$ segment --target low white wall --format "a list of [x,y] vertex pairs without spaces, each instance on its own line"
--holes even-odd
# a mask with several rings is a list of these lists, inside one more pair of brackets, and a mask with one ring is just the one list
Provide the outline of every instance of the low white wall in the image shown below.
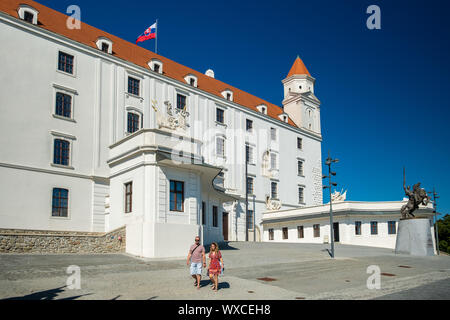
[[126,226],[127,235],[126,252],[137,256],[151,258],[187,257],[189,248],[194,242],[195,237],[199,234],[199,225],[193,225],[183,224],[163,223],[139,222],[131,223]]

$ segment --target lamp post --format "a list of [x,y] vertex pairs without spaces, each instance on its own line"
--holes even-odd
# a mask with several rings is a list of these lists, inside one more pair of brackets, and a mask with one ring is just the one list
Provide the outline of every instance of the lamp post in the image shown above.
[[323,175],[322,177],[323,179],[328,178],[328,185],[324,186],[323,185],[323,189],[329,188],[330,200],[330,227],[331,249],[331,257],[334,258],[334,227],[333,223],[332,202],[332,197],[331,190],[332,186],[337,186],[337,183],[331,181],[331,176],[336,176],[336,172],[331,171],[331,165],[332,163],[336,163],[340,160],[336,159],[332,159],[330,156],[330,152],[328,150],[328,158],[327,158],[325,163],[328,167],[328,175]]
[[247,150],[247,146],[245,146],[245,154],[244,152],[245,158],[245,214],[246,234],[246,241],[250,240],[249,239],[248,234],[248,161]]
[[437,218],[437,200],[435,199],[439,198],[438,194],[436,192],[434,186],[433,188],[433,192],[427,192],[433,196],[432,202],[433,200],[433,210],[435,217],[435,233],[436,245],[437,255],[439,255],[440,254],[439,247],[438,225]]

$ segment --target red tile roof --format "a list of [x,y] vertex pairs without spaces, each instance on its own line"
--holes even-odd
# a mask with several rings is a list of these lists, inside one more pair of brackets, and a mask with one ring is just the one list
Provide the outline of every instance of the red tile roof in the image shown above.
[[298,55],[287,76],[288,77],[289,77],[293,75],[306,75],[304,74],[311,76],[309,72],[303,62],[300,58]]
[[[64,14],[42,5],[34,1],[26,0],[0,0],[0,10],[11,16],[18,18],[18,8],[20,4],[26,4],[34,8],[39,11],[38,22],[39,27],[61,35],[78,42],[97,49],[96,42],[99,36],[108,37],[113,43],[113,55],[118,58],[128,61],[134,64],[148,69],[148,62],[153,58],[159,59],[163,64],[164,75],[168,77],[185,83],[184,77],[190,73],[197,76],[199,89],[222,98],[222,91],[229,89],[233,91],[233,102],[253,110],[258,111],[256,106],[263,104],[267,105],[267,115],[281,122],[278,116],[283,113],[283,109],[280,107],[232,86],[214,78],[209,77],[202,73],[182,65],[139,46],[91,26],[85,23],[81,22],[81,29],[67,29],[66,22],[68,16]],[[294,127],[297,127],[290,118],[288,124]]]

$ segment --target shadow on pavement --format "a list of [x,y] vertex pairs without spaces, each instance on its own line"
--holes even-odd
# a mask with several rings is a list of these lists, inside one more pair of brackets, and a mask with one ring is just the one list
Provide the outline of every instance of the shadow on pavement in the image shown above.
[[[218,244],[219,250],[240,250],[240,249],[230,246],[228,242],[219,242]],[[209,253],[209,251],[211,244],[204,244],[206,254],[207,253]]]
[[[43,291],[36,292],[28,295],[22,296],[14,297],[3,299],[4,300],[53,300],[57,298],[58,294],[64,292],[63,288],[67,287],[65,286],[57,288]],[[82,295],[81,295],[64,298],[58,299],[61,300],[74,300],[80,297],[90,295],[92,294],[90,293]]]

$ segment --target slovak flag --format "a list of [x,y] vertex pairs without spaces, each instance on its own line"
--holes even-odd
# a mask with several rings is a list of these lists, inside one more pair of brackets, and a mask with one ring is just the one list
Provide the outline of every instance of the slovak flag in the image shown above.
[[136,45],[138,42],[142,42],[147,40],[156,38],[156,32],[157,24],[155,21],[155,23],[145,30],[144,33],[139,36],[136,41]]

